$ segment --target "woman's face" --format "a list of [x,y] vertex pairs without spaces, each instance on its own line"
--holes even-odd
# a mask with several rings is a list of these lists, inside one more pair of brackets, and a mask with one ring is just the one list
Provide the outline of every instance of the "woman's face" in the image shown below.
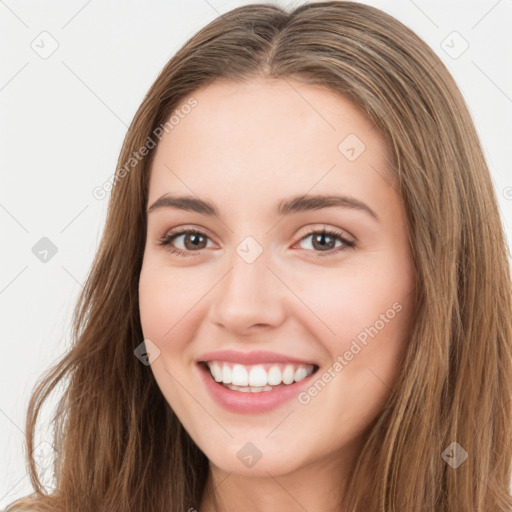
[[357,453],[369,424],[375,419],[389,394],[408,340],[413,311],[414,271],[402,201],[389,174],[388,151],[378,130],[346,99],[325,88],[281,80],[273,82],[255,80],[241,85],[218,81],[193,95],[197,103],[193,108],[183,109],[156,149],[150,177],[147,236],[139,286],[140,316],[146,345],[154,359],[150,366],[165,398],[198,446],[216,467],[228,472],[262,476],[283,474],[306,467],[341,466]]

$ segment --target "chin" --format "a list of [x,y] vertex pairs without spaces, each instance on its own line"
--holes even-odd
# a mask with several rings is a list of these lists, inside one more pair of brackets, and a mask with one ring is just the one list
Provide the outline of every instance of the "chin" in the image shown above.
[[296,453],[297,448],[291,445],[288,450],[283,450],[281,446],[279,450],[270,443],[253,443],[249,441],[230,446],[224,446],[220,449],[203,451],[209,459],[210,463],[227,473],[231,473],[245,476],[262,477],[285,475],[299,469],[302,465],[300,461],[293,458]]

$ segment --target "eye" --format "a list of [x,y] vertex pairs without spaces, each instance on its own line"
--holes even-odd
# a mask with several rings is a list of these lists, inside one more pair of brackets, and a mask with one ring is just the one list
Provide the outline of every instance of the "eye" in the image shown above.
[[[313,248],[314,252],[318,252],[320,256],[332,255],[332,254],[351,249],[355,247],[355,243],[345,238],[343,233],[334,229],[329,229],[323,228],[323,230],[311,230],[308,234],[301,238],[300,242],[311,238],[311,242],[309,245]],[[341,241],[341,244],[336,245],[336,240]]]
[[[183,256],[193,256],[193,253],[205,248],[206,241],[209,239],[207,235],[197,230],[181,230],[181,231],[164,235],[159,241],[159,245],[167,248],[169,252]],[[183,237],[182,241],[184,244],[184,250],[173,246],[170,244]]]

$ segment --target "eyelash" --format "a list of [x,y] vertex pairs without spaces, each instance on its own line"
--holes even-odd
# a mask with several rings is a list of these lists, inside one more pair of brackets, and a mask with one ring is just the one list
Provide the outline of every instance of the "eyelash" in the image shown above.
[[[334,229],[328,229],[324,228],[323,230],[313,229],[303,236],[299,241],[300,242],[311,235],[316,234],[327,235],[341,240],[344,245],[327,251],[311,251],[318,253],[318,256],[329,256],[335,253],[352,249],[355,247],[355,243],[346,239],[342,235],[342,233]],[[193,234],[209,238],[206,234],[194,229],[186,230],[186,229],[178,232],[164,235],[159,241],[159,246],[167,247],[165,248],[173,254],[186,257],[193,256],[199,251],[184,251],[171,246],[171,242],[176,238],[184,234]]]

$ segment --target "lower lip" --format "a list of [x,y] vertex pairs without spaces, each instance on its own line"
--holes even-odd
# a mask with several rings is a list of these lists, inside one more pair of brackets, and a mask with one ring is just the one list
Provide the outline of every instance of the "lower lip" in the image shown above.
[[206,386],[214,401],[229,411],[241,413],[258,413],[268,411],[276,408],[298,395],[302,388],[308,385],[312,377],[316,372],[299,382],[265,391],[255,393],[249,392],[243,392],[232,390],[219,383],[213,379],[208,368],[203,364],[199,364],[199,370],[202,378]]

